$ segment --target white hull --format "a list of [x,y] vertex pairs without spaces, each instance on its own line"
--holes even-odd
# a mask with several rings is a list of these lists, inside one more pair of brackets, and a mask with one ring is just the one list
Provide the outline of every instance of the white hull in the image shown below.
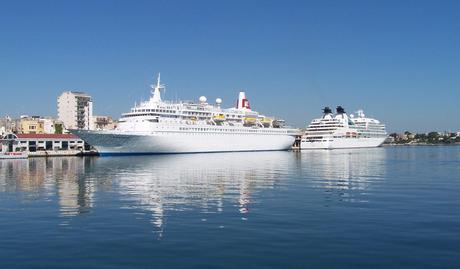
[[162,101],[160,92],[166,88],[160,82],[159,74],[156,86],[152,86],[152,95],[149,100],[135,105],[128,113],[123,113],[116,129],[112,130],[91,131],[77,130],[71,131],[92,146],[101,154],[145,154],[168,153],[195,153],[218,152],[283,150],[290,149],[294,142],[297,131],[293,129],[283,128],[284,124],[283,120],[266,117],[251,109],[247,98],[244,92],[240,92],[237,107],[225,109],[221,108],[222,99],[217,97],[215,105],[207,103],[207,99],[204,95],[199,98],[199,102],[174,102]]
[[387,137],[379,137],[377,138],[332,138],[326,139],[329,141],[312,141],[314,142],[306,141],[302,141],[300,148],[303,149],[330,149],[353,148],[367,148],[378,147],[382,145],[386,138]]
[[111,133],[105,132],[75,131],[74,133],[89,144],[93,146],[101,155],[124,154],[144,154],[167,153],[193,153],[216,152],[249,151],[285,150],[290,149],[294,142],[294,136],[278,134],[231,134],[187,133],[180,133],[168,132],[142,135],[133,133],[125,134],[113,132]]

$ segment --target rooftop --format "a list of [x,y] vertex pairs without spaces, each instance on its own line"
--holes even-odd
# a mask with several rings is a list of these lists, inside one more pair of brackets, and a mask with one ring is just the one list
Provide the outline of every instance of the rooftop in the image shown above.
[[84,92],[78,91],[65,91],[60,95],[66,94],[70,94],[81,97],[86,97],[90,98],[91,96],[88,94]]

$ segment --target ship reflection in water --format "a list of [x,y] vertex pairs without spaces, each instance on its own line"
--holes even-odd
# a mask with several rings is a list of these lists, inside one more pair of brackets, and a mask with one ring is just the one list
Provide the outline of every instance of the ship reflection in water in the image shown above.
[[[290,152],[261,152],[256,153],[188,154],[103,158],[82,158],[74,157],[52,158],[37,158],[26,160],[10,160],[0,162],[0,192],[21,193],[21,200],[52,199],[56,196],[59,204],[59,216],[63,218],[61,224],[68,224],[71,217],[88,212],[99,205],[94,201],[98,193],[115,193],[119,196],[120,208],[138,210],[150,213],[152,225],[161,230],[164,224],[165,211],[183,211],[199,209],[203,213],[215,213],[233,209],[245,219],[250,211],[250,206],[253,201],[253,194],[260,190],[273,188],[278,180],[283,177],[283,173],[291,173],[294,164],[295,156]],[[102,204],[103,198],[98,199]]]
[[[251,213],[251,205],[262,202],[263,191],[272,191],[290,184],[289,179],[295,178],[302,180],[311,187],[326,191],[345,201],[366,201],[367,197],[363,194],[373,181],[378,181],[385,173],[385,149],[344,150],[327,150],[296,152],[280,152],[189,154],[124,157],[84,158],[73,157],[37,158],[26,160],[10,160],[0,162],[0,192],[21,194],[21,199],[32,201],[37,200],[57,200],[59,208],[60,225],[69,225],[75,216],[88,213],[95,207],[110,207],[109,203],[116,204],[121,210],[133,210],[136,215],[148,216],[156,232],[162,232],[169,214],[176,212],[198,211],[201,215],[229,211],[239,215],[242,220],[247,220]],[[205,216],[200,221],[207,221]]]
[[348,149],[320,150],[302,151],[300,154],[302,166],[300,170],[302,177],[309,178],[314,186],[320,188],[325,188],[327,192],[338,194],[342,201],[357,202],[367,202],[367,193],[372,186],[379,186],[376,184],[384,179],[386,171],[387,152],[385,148],[364,148],[362,149]]
[[[239,214],[242,220],[246,220],[251,211],[251,204],[257,203],[255,196],[258,191],[273,188],[284,174],[293,169],[294,159],[290,152],[262,152],[258,153],[234,153],[166,155],[150,157],[134,157],[129,159],[128,164],[126,158],[102,158],[98,160],[98,165],[117,167],[112,173],[112,179],[128,208],[140,209],[151,213],[151,222],[160,232],[163,228],[167,212],[185,211],[196,212],[201,216],[226,211]],[[207,221],[205,216],[201,221]]]
[[35,158],[24,160],[0,160],[0,234],[4,246],[0,250],[1,268],[127,268],[183,268],[199,268],[397,268],[407,264],[414,268],[448,268],[458,263],[460,215],[457,209],[460,204],[460,152],[458,147],[385,147],[370,149],[229,153],[110,157]]

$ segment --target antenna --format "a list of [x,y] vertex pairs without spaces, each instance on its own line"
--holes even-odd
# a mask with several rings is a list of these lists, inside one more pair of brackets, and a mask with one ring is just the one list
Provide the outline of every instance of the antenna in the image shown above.
[[160,77],[161,75],[159,71],[157,79],[157,87],[160,87]]

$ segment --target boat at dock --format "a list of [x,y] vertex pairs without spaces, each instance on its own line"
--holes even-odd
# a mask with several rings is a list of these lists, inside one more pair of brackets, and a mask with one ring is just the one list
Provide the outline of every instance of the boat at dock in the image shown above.
[[363,110],[358,110],[356,116],[347,114],[342,106],[338,106],[334,115],[329,107],[323,108],[323,117],[314,120],[309,124],[301,140],[300,149],[327,149],[350,148],[365,148],[381,146],[387,137],[387,133],[385,129],[385,125],[376,119],[365,117]]
[[13,134],[7,134],[0,139],[0,159],[25,159],[29,157],[28,151],[23,151],[21,150],[19,144],[18,146],[17,136]]
[[208,103],[206,96],[201,96],[198,102],[181,102],[163,101],[160,94],[166,87],[160,83],[160,76],[158,75],[157,84],[152,86],[152,94],[149,100],[136,105],[128,112],[123,114],[116,129],[112,130],[69,130],[74,134],[78,136],[92,146],[102,155],[125,154],[185,153],[216,152],[249,151],[288,150],[293,144],[297,130],[285,127],[283,120],[271,117],[267,117],[251,109],[249,102],[244,91],[240,92],[236,107],[221,109],[222,99],[217,97],[215,104]]
[[3,153],[4,152],[0,153],[0,159],[27,159],[29,157],[27,152],[7,152]]

